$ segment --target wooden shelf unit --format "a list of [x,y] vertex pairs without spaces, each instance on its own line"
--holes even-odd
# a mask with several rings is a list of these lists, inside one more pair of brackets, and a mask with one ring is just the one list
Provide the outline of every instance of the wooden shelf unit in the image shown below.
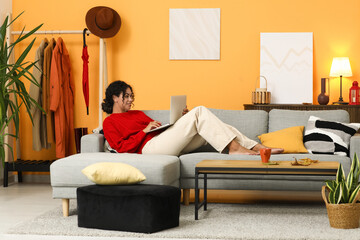
[[349,113],[350,117],[350,122],[355,123],[360,123],[360,105],[322,105],[300,104],[244,104],[244,109],[247,110],[263,110],[267,112],[268,112],[273,109],[277,109],[298,110],[308,111],[321,110],[333,110],[340,109],[345,110]]

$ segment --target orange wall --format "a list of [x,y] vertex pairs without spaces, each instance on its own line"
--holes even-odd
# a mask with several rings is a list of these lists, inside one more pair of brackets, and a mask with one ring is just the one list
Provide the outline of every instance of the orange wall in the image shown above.
[[[77,1],[71,0],[53,1],[29,0],[15,0],[13,4],[13,16],[25,10],[25,14],[15,23],[14,30],[19,30],[26,24],[27,31],[39,24],[45,23],[41,30],[79,30],[84,29],[86,12],[92,7],[100,5],[108,6],[116,10],[121,16],[123,25],[116,37],[107,40],[108,54],[108,70],[109,82],[118,79],[125,80],[134,86],[136,97],[135,108],[140,109],[169,109],[169,96],[176,94],[187,94],[189,109],[199,104],[214,108],[233,109],[243,109],[243,104],[251,102],[251,92],[255,87],[255,82],[259,74],[260,42],[260,32],[313,32],[314,40],[314,103],[317,103],[317,97],[320,92],[320,77],[328,77],[333,56],[349,56],[354,77],[344,79],[343,84],[345,100],[348,100],[348,90],[353,80],[358,80],[360,68],[360,1],[356,0],[291,0],[206,0],[102,0]],[[169,61],[169,26],[168,22],[169,8],[221,8],[221,61]],[[70,54],[75,85],[75,127],[87,127],[91,130],[97,127],[98,117],[98,69],[99,39],[92,35],[87,38],[90,58],[90,115],[87,117],[81,87],[82,65],[81,59],[82,35],[62,35]],[[38,152],[32,151],[32,133],[28,117],[22,112],[23,118],[21,123],[22,159],[55,159],[55,148]],[[339,79],[331,79],[330,102],[337,100],[339,95]],[[31,61],[41,40],[37,40],[30,59]],[[42,39],[45,35],[38,35],[37,39]]]

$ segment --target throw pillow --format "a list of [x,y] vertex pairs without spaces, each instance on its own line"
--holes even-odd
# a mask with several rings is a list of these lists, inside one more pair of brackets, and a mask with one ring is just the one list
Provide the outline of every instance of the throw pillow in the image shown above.
[[333,154],[338,155],[345,156],[349,154],[349,148],[350,138],[359,130],[360,124],[352,123],[344,123],[333,121],[324,120],[314,116],[310,116],[305,132],[304,139],[304,144],[310,153],[319,154]]
[[281,130],[260,135],[258,138],[259,138],[262,144],[268,147],[273,148],[282,148],[284,149],[284,153],[306,153],[308,152],[303,143],[303,134],[304,126],[296,126],[294,127],[286,128]]
[[97,184],[102,185],[120,185],[135,184],[144,181],[146,178],[141,171],[134,167],[130,165],[122,163],[100,162],[101,163],[96,163],[89,166],[83,169],[82,172],[88,179]]

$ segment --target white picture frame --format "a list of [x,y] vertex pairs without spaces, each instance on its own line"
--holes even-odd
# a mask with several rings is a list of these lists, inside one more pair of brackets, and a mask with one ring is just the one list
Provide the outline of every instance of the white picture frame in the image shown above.
[[[292,104],[313,103],[313,33],[309,32],[302,33],[260,33],[260,75],[265,76],[267,80],[267,91],[271,91],[271,103],[280,104]],[[260,87],[265,87],[263,81]]]
[[192,9],[169,9],[169,60],[220,60],[220,8],[200,8]]

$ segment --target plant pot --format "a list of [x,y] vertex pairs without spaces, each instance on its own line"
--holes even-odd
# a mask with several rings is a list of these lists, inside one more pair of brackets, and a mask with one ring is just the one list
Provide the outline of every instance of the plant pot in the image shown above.
[[354,203],[340,204],[332,204],[328,203],[327,198],[325,193],[325,189],[327,189],[328,190],[326,186],[322,186],[322,196],[324,201],[326,205],[330,226],[334,228],[347,229],[359,228],[360,216],[360,203],[356,203],[359,196],[360,196],[359,192],[358,194],[354,201]]

